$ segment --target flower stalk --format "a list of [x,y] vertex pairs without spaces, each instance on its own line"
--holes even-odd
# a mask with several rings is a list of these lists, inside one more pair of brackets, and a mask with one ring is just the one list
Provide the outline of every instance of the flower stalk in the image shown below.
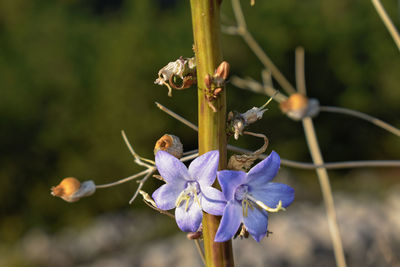
[[[215,99],[207,98],[207,92],[206,77],[213,74],[222,61],[222,55],[220,45],[220,26],[219,13],[221,0],[190,0],[191,7],[192,21],[194,40],[194,49],[196,58],[198,93],[198,120],[199,126],[198,143],[200,155],[212,150],[219,150],[220,156],[219,165],[219,169],[225,169],[227,164],[225,123],[226,113],[226,98],[224,86]],[[206,262],[206,266],[234,266],[231,241],[225,242],[214,242],[214,238],[220,222],[220,217],[204,213],[202,224]]]

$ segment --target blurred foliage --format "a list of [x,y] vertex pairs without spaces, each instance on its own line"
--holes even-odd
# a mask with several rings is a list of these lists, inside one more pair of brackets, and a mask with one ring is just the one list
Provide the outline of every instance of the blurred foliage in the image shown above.
[[[93,215],[129,208],[127,202],[137,187],[135,182],[114,188],[100,190],[92,197],[70,205],[49,195],[49,188],[67,176],[74,176],[82,180],[94,179],[97,184],[110,182],[139,171],[120,136],[120,130],[124,129],[137,152],[143,156],[151,158],[154,142],[166,132],[180,136],[187,150],[196,148],[196,133],[156,109],[153,101],[158,101],[196,123],[196,90],[174,91],[173,98],[167,98],[167,89],[152,84],[160,68],[180,56],[192,56],[192,39],[189,1],[60,0],[56,1],[44,0],[0,0],[0,10],[0,239],[13,242],[31,227],[40,226],[51,232],[65,225],[86,225]],[[269,0],[256,2],[256,8],[251,8],[247,1],[243,1],[249,29],[282,72],[294,83],[294,49],[301,44],[306,50],[306,76],[309,95],[318,98],[322,105],[336,105],[360,110],[400,126],[400,74],[400,56],[385,27],[368,1]],[[399,139],[362,121],[341,115],[321,114],[315,121],[322,148],[327,161],[366,159],[395,159],[400,149]],[[295,160],[310,161],[301,126],[282,116],[276,104],[271,104],[263,120],[250,129],[269,135],[271,148],[279,152],[282,157]],[[222,42],[225,59],[231,64],[233,74],[252,77],[259,80],[262,66],[238,36],[224,36]],[[254,106],[261,106],[267,97],[228,87],[228,107],[242,112]],[[229,0],[223,3],[223,24],[230,25],[234,22]],[[256,140],[246,137],[236,143],[254,149],[261,144]],[[394,0],[384,2],[390,15],[397,23],[396,4]],[[310,176],[310,172],[298,171],[300,177]],[[150,183],[145,187],[151,191],[154,184]],[[304,185],[309,186],[310,180],[304,179]],[[311,185],[318,189],[314,179]],[[340,177],[348,172],[339,172]]]

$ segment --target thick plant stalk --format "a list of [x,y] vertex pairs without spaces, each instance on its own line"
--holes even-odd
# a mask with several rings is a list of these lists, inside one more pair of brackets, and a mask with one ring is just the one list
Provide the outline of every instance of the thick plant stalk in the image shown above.
[[[222,91],[212,103],[216,110],[215,113],[211,107],[206,97],[206,91],[205,78],[207,74],[212,75],[218,66],[222,61],[222,57],[220,45],[220,24],[219,17],[220,1],[214,0],[191,0],[191,7],[194,41],[194,47],[196,59],[198,91],[198,122],[199,126],[198,143],[200,155],[212,150],[219,150],[220,156],[219,169],[225,169],[227,164],[225,123],[226,115],[226,98],[224,87]],[[203,220],[203,230],[204,246],[206,261],[206,266],[234,266],[231,241],[222,243],[214,242],[214,237],[219,225],[220,217],[204,213]]]

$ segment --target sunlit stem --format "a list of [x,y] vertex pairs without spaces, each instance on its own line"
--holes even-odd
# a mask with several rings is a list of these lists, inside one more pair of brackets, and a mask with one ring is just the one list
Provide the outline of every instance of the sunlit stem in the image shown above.
[[286,210],[283,206],[282,208],[282,201],[280,200],[277,206],[274,208],[269,207],[262,202],[256,199],[252,196],[250,195],[245,196],[250,200],[257,204],[259,207],[269,212],[279,212],[281,210],[285,211]]

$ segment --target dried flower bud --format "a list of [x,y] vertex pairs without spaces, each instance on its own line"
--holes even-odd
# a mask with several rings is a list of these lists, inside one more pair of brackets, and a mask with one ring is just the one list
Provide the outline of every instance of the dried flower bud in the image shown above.
[[158,139],[154,148],[154,154],[155,154],[160,150],[166,151],[177,158],[181,158],[183,154],[183,146],[179,138],[179,137],[172,135],[168,134],[164,134],[159,140]]
[[195,232],[190,232],[187,234],[187,238],[190,240],[201,239],[203,235],[202,231],[199,231]]
[[267,109],[260,108],[254,107],[253,108],[249,110],[242,114],[241,114],[245,121],[246,125],[252,124],[253,123],[262,118],[263,114]]
[[[159,70],[158,74],[158,78],[156,79],[154,83],[159,85],[163,85],[167,86],[169,90],[168,95],[171,96],[172,92],[171,86],[177,89],[182,89],[190,87],[194,83],[196,82],[195,76],[196,74],[196,65],[195,58],[183,58],[181,57],[175,61],[170,62],[165,66]],[[182,86],[177,86],[175,83],[171,82],[175,76],[183,80]],[[184,78],[190,75],[190,79],[186,79]]]
[[319,111],[319,104],[318,100],[314,99],[309,99],[303,95],[299,93],[295,93],[290,96],[286,101],[281,102],[280,107],[283,113],[294,120],[300,120],[308,116],[312,117],[317,115]]
[[93,181],[85,181],[84,183],[80,183],[76,178],[72,177],[68,177],[63,179],[60,184],[56,186],[51,188],[51,194],[61,198],[68,202],[74,202],[78,200],[83,197],[92,195],[96,191],[96,187]]
[[226,80],[229,75],[230,67],[229,63],[225,61],[223,61],[217,68],[214,74],[214,78],[220,78],[224,80]]

